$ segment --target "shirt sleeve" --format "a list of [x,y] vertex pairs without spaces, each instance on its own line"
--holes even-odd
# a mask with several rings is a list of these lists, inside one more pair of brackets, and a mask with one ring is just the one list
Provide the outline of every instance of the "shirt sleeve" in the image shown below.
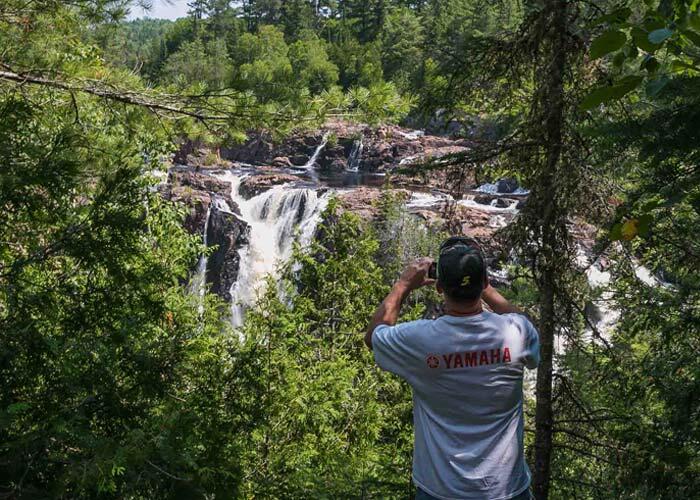
[[375,361],[379,367],[385,370],[396,374],[403,378],[408,380],[411,375],[411,368],[414,364],[415,350],[411,343],[416,340],[412,338],[411,331],[411,323],[405,323],[392,326],[381,324],[376,327],[372,336],[372,347]]
[[538,331],[534,326],[527,318],[523,318],[525,325],[525,343],[524,358],[525,366],[529,369],[533,369],[537,367],[540,360],[539,337]]

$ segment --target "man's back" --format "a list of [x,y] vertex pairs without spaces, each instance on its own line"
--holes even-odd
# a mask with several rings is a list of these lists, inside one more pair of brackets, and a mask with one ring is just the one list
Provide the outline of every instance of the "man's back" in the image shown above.
[[426,320],[400,324],[395,326],[379,325],[374,331],[372,338],[375,359],[379,366],[406,379],[413,388],[415,440],[413,476],[418,486],[434,497],[448,499],[506,499],[516,496],[528,487],[530,479],[523,453],[522,383],[524,366],[535,367],[538,362],[538,340],[536,330],[524,316],[513,314],[500,315],[486,312],[470,316],[444,316],[434,321]]

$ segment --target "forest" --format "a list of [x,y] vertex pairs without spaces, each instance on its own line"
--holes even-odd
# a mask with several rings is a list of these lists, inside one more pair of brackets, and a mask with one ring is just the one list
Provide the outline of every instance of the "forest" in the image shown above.
[[[378,368],[362,340],[373,313],[409,260],[436,255],[439,243],[452,233],[477,237],[488,253],[492,284],[533,319],[539,333],[541,364],[525,381],[525,450],[535,499],[700,499],[700,0],[189,0],[187,16],[174,20],[132,17],[139,0],[0,0],[0,499],[109,498],[291,498],[412,498],[413,417],[411,388],[399,378]],[[434,289],[421,289],[402,307],[401,321],[440,316],[442,299]]]

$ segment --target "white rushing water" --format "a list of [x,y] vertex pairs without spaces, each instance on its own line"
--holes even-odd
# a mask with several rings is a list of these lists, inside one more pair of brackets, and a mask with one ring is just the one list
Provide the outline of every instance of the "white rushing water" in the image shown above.
[[359,169],[361,162],[361,157],[363,150],[363,140],[362,135],[360,138],[355,140],[348,159],[347,166],[347,170],[355,172],[359,171]]
[[506,196],[509,194],[514,195],[528,195],[530,191],[521,187],[516,187],[516,189],[509,193],[503,192],[499,192],[497,184],[487,183],[483,184],[475,190],[481,192],[488,194],[500,194]]
[[300,167],[295,167],[306,170],[310,170],[314,168],[320,154],[326,145],[328,140],[328,132],[323,135],[323,136],[321,141],[310,158],[304,165]]
[[407,202],[407,208],[412,209],[426,209],[434,207],[443,203],[453,201],[453,197],[448,194],[437,192],[416,192],[411,192],[411,196]]
[[473,196],[468,196],[464,199],[457,201],[457,204],[481,210],[487,212],[493,212],[510,213],[514,214],[518,212],[518,201],[516,200],[510,202],[509,206],[505,207],[501,207],[497,206],[497,200],[492,200],[489,205],[476,202]]
[[229,172],[216,176],[230,182],[232,199],[237,203],[241,211],[241,219],[250,225],[249,245],[239,250],[240,262],[238,278],[231,289],[232,305],[232,324],[237,327],[243,324],[245,308],[253,304],[264,290],[265,277],[276,272],[278,265],[290,257],[294,240],[306,245],[311,239],[327,201],[327,196],[318,196],[314,189],[291,187],[287,185],[279,185],[248,200],[239,195],[240,183],[244,177]]
[[[190,286],[192,293],[196,293],[200,299],[200,303],[198,307],[199,314],[202,314],[204,309],[202,302],[206,291],[206,272],[208,261],[208,255],[202,254],[199,258],[195,274]],[[203,244],[206,248],[208,245],[208,230],[211,214],[211,203],[207,210],[203,232]]]

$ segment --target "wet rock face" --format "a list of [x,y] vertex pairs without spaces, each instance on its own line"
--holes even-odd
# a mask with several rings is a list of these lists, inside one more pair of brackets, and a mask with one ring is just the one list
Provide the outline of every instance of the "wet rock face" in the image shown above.
[[229,183],[211,176],[196,171],[192,169],[185,168],[183,169],[175,169],[171,170],[168,176],[168,185],[174,189],[178,189],[182,192],[186,192],[197,193],[196,196],[201,196],[204,194],[215,194],[220,197],[228,203],[232,205],[231,192],[231,187]]
[[[497,248],[496,236],[499,230],[511,223],[516,217],[515,212],[490,210],[489,207],[466,206],[452,200],[446,200],[441,202],[437,202],[428,207],[423,207],[411,210],[413,214],[422,219],[431,226],[445,231],[453,235],[463,235],[476,239],[488,254],[496,254],[501,250]],[[367,220],[375,219],[379,216],[378,203],[383,191],[375,188],[362,187],[337,193],[337,199],[342,210],[349,211]],[[392,191],[405,201],[411,199],[411,194],[408,190],[397,189]],[[510,199],[502,203],[510,206]]]
[[[238,277],[240,262],[238,250],[248,243],[250,228],[247,223],[239,218],[240,210],[237,204],[231,198],[231,187],[229,183],[191,169],[179,169],[170,171],[167,183],[160,187],[161,195],[168,200],[185,205],[188,209],[183,225],[189,233],[203,236],[205,226],[207,229],[207,247],[218,247],[210,256],[207,263],[206,280],[213,292],[226,300],[230,300],[229,290]],[[209,213],[209,222],[207,227],[207,215]]]
[[[391,125],[374,128],[365,125],[339,121],[328,123],[320,130],[295,134],[280,141],[274,141],[267,133],[249,132],[247,141],[238,145],[230,145],[219,149],[221,161],[231,161],[262,165],[273,165],[279,167],[301,166],[306,164],[326,138],[325,146],[318,155],[316,167],[321,170],[338,172],[350,168],[348,164],[354,150],[360,150],[354,166],[364,172],[387,172],[398,166],[402,159],[413,156],[420,158],[433,158],[468,150],[469,144],[467,140],[428,135]],[[189,147],[197,152],[197,144]]]
[[255,164],[268,164],[274,156],[285,156],[283,155],[273,155],[273,142],[269,134],[263,133],[250,133],[247,141],[242,144],[223,147],[220,150],[221,158],[227,160]]
[[230,289],[237,279],[240,267],[240,258],[238,250],[249,242],[250,226],[235,214],[224,210],[214,205],[211,211],[207,234],[207,243],[209,247],[217,247],[215,251],[210,255],[207,263],[206,280],[211,286],[211,291],[227,301],[231,301]]
[[184,186],[175,186],[165,185],[160,191],[162,196],[168,200],[185,205],[189,209],[182,226],[191,234],[201,234],[205,225],[208,209],[212,201],[210,194],[204,191],[197,191]]

